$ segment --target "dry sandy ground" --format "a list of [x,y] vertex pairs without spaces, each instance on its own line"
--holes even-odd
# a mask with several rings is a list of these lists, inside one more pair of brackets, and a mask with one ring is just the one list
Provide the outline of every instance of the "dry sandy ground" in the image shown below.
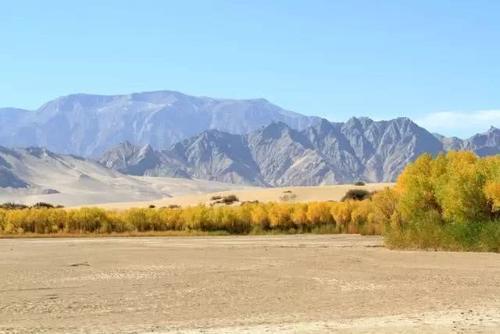
[[94,173],[90,176],[82,178],[69,177],[64,175],[59,177],[56,175],[51,178],[43,179],[45,188],[57,189],[60,193],[52,194],[40,194],[38,189],[22,189],[0,188],[0,202],[11,202],[27,204],[31,205],[38,202],[45,202],[67,206],[79,206],[83,205],[94,206],[100,203],[131,201],[154,201],[172,196],[197,195],[209,192],[226,191],[233,189],[246,189],[246,186],[234,184],[216,182],[204,180],[176,178],[115,175],[110,175]]
[[[282,201],[282,196],[286,195],[295,197],[288,201],[293,202],[326,201],[331,200],[339,201],[349,189],[365,189],[371,191],[380,190],[386,187],[390,187],[394,185],[393,183],[372,183],[365,186],[355,186],[351,184],[315,186],[268,188],[250,187],[217,192],[193,193],[175,196],[154,201],[136,202],[126,202],[106,203],[95,205],[97,206],[109,209],[126,209],[132,207],[145,207],[152,205],[159,207],[171,205],[189,206],[209,203],[212,196],[234,194],[238,197],[240,201],[253,201],[257,200],[261,202],[278,202]],[[285,191],[291,191],[291,193],[285,193]]]
[[381,238],[350,235],[321,236],[315,235],[296,235],[292,236],[157,238],[43,239],[22,239],[0,240],[0,333],[309,333],[500,333],[500,254],[409,251],[393,251],[383,248]]

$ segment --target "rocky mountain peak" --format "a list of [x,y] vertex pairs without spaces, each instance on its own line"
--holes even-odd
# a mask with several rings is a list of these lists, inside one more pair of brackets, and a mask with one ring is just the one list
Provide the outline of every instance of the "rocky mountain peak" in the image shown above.
[[[314,185],[328,183],[347,183],[361,179],[372,182],[393,181],[406,165],[425,151],[434,155],[447,149],[448,138],[433,135],[407,118],[402,118],[386,121],[376,121],[366,118],[353,118],[345,123],[334,123],[321,119],[315,124],[301,131],[296,130],[282,122],[274,122],[246,135],[231,134],[217,130],[208,130],[177,144],[171,149],[160,152],[154,151],[156,164],[143,172],[147,175],[161,175],[190,177],[229,182],[276,186],[293,185]],[[497,138],[495,129],[465,141],[458,140],[453,145],[462,147],[467,144],[473,150],[479,154],[489,154],[498,150],[499,144],[490,138]],[[137,159],[129,159],[129,164]]]

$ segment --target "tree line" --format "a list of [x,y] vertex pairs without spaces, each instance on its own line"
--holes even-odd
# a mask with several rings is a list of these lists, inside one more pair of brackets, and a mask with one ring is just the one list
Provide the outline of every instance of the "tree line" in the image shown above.
[[415,248],[490,251],[500,251],[500,156],[481,158],[470,152],[449,152],[435,157],[425,154],[407,166],[398,179],[395,186],[376,192],[368,197],[347,196],[344,201],[297,203],[282,202],[264,203],[247,203],[237,206],[230,205],[158,208],[132,208],[125,210],[107,210],[96,208],[66,209],[45,207],[17,208],[0,208],[0,235],[23,235],[32,234],[55,235],[131,233],[148,233],[175,232],[181,234],[201,233],[228,234],[303,233],[354,233],[384,235],[387,247],[396,248]]

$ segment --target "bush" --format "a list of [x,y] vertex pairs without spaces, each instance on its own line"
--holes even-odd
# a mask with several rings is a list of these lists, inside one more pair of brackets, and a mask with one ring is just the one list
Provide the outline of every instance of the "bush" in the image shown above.
[[212,196],[211,199],[214,202],[210,205],[221,204],[230,205],[236,202],[239,202],[239,200],[237,196],[233,194],[229,194],[231,195],[222,196],[216,195],[217,196]]
[[355,200],[359,201],[363,200],[368,199],[371,197],[371,193],[369,191],[362,189],[351,189],[346,192],[346,193],[340,201]]
[[14,203],[9,202],[7,203],[0,204],[0,209],[11,210],[20,210],[29,208],[27,205]]
[[43,202],[39,202],[31,206],[33,208],[55,208],[55,206],[51,204]]
[[308,205],[307,210],[307,216],[309,224],[318,226],[320,225],[335,224],[335,220],[331,213],[331,205],[325,202],[313,202]]
[[479,240],[479,250],[485,251],[500,252],[500,219],[494,220],[496,221],[486,223],[482,226],[482,230],[480,231]]
[[282,201],[286,202],[295,200],[297,198],[296,194],[295,194],[291,191],[284,191],[282,195],[279,197],[280,201]]
[[254,201],[245,201],[241,202],[242,207],[244,205],[256,204],[261,203],[257,200],[252,200]]
[[365,186],[365,182],[361,181],[357,181],[353,184],[356,186]]
[[32,208],[36,209],[43,208],[49,209],[58,208],[63,208],[63,206],[61,205],[53,205],[49,203],[41,202],[39,202],[31,206],[26,205],[24,204],[20,204],[8,202],[9,203],[6,203],[0,204],[0,209],[9,210],[19,210]]
[[222,199],[222,202],[227,205],[234,203],[239,201],[239,198],[235,195],[231,194],[231,195],[224,196]]

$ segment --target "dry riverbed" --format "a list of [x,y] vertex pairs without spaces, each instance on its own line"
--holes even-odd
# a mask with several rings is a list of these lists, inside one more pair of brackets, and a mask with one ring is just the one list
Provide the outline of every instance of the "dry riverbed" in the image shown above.
[[383,248],[381,238],[350,235],[295,235],[291,236],[268,236],[64,239],[0,239],[0,333],[314,333],[433,333],[500,333],[500,254],[409,251],[393,251]]

